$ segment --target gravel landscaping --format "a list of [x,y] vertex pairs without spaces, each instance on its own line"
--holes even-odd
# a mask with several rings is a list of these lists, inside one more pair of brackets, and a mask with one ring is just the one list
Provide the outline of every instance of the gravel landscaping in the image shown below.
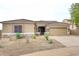
[[49,50],[41,51],[29,54],[21,55],[24,56],[79,56],[79,47],[66,47],[64,48],[53,49]]
[[35,39],[30,39],[30,43],[27,43],[25,38],[21,39],[14,40],[10,41],[9,38],[4,38],[0,40],[0,55],[2,56],[6,55],[7,56],[17,56],[27,54],[34,52],[40,51],[53,49],[65,47],[64,45],[54,39],[53,40],[52,38],[53,42],[52,44],[48,43],[47,39],[46,41],[45,38],[42,36],[40,36]]

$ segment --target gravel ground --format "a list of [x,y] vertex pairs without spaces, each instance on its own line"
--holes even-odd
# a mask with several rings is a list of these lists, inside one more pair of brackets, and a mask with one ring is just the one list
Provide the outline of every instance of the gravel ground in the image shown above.
[[64,47],[66,48],[61,48],[48,50],[37,52],[29,54],[23,55],[21,56],[79,56],[79,47]]
[[10,41],[9,38],[7,38],[0,40],[0,55],[2,56],[6,55],[4,56],[17,56],[26,54],[39,51],[47,50],[59,48],[66,47],[59,42],[54,39],[53,38],[53,43],[51,44],[49,44],[47,40],[44,39],[44,37],[40,36],[38,37],[36,38],[38,39],[33,39],[29,42],[31,43],[26,43],[26,40],[25,39],[21,39]]
[[59,42],[66,46],[67,47],[54,49],[49,50],[41,51],[29,54],[22,55],[24,56],[28,55],[26,56],[79,56],[79,36],[50,36],[50,39],[54,39]]

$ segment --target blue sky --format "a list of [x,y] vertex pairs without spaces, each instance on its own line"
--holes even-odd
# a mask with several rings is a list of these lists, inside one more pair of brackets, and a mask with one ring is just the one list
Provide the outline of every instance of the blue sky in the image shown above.
[[0,0],[0,21],[10,20],[22,18],[33,20],[49,20],[62,21],[63,19],[70,18],[69,9],[72,3],[79,2],[78,0]]

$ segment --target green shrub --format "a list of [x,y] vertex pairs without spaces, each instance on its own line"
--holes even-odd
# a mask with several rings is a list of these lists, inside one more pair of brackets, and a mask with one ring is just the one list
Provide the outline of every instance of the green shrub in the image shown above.
[[34,33],[32,36],[32,39],[36,39],[36,35]]
[[16,35],[16,37],[17,39],[21,39],[21,33],[17,32]]
[[45,39],[48,40],[49,40],[49,36],[47,32],[45,32],[44,35]]

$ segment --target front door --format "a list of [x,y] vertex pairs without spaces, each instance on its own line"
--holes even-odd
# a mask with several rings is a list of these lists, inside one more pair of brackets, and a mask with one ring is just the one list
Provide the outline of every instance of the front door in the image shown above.
[[40,32],[40,35],[44,35],[45,29],[45,27],[43,26],[39,26],[38,28],[38,32]]

